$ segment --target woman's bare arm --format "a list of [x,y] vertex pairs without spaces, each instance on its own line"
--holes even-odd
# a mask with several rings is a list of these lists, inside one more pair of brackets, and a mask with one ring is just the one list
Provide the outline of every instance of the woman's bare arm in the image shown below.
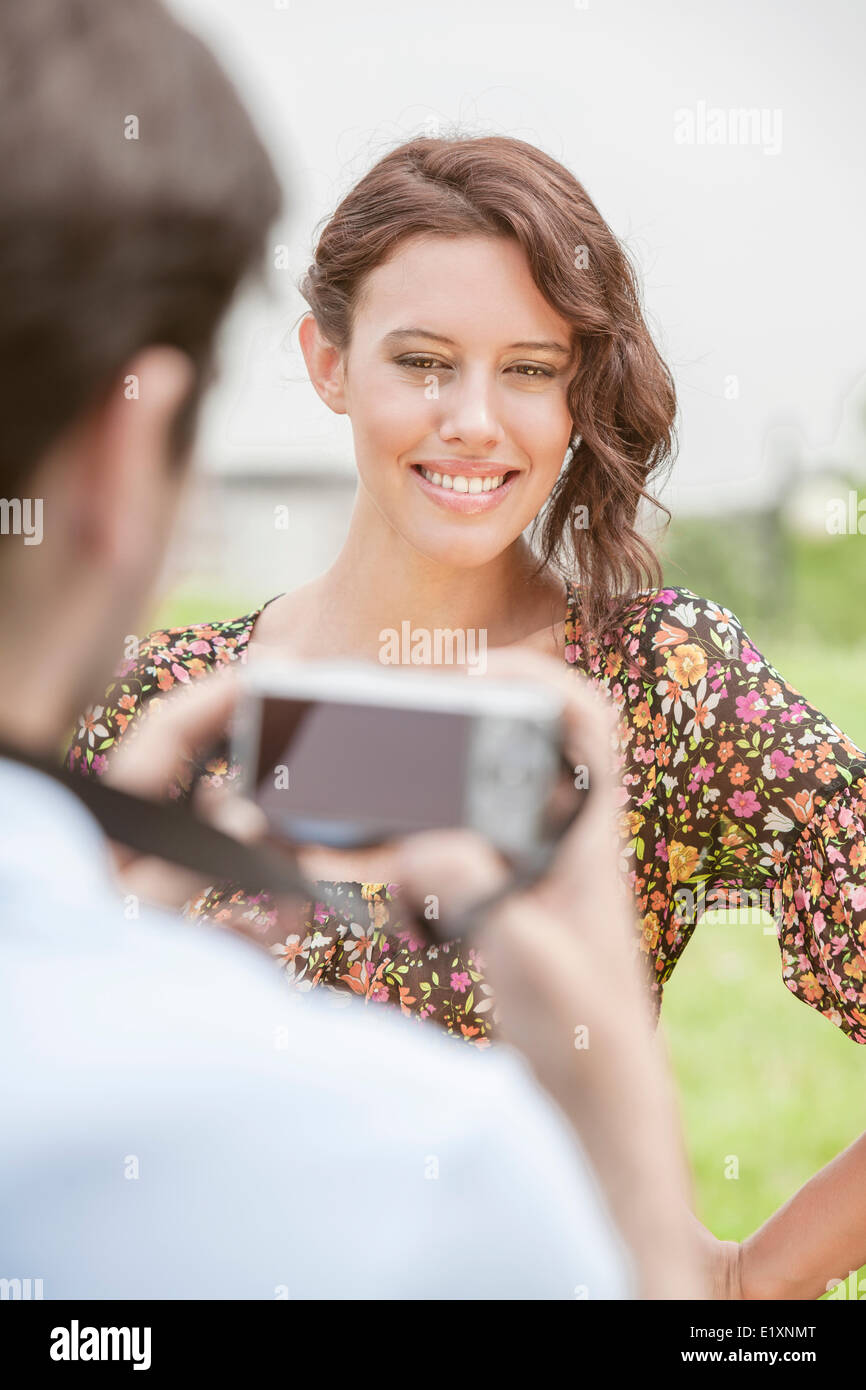
[[844,1280],[866,1262],[866,1133],[825,1166],[741,1245],[739,1258],[740,1296],[746,1299],[817,1299],[832,1282]]

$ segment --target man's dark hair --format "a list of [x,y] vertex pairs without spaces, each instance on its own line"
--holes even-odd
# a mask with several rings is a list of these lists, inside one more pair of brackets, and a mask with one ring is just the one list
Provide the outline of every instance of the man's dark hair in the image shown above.
[[198,369],[197,384],[176,425],[174,445],[180,450],[191,441],[198,399],[209,377],[216,330],[240,280],[261,262],[267,228],[280,210],[281,195],[271,162],[233,87],[205,46],[173,19],[157,0],[0,0],[0,497],[21,494],[27,476],[62,430],[119,384],[123,367],[137,351],[150,345],[173,345],[187,353]]

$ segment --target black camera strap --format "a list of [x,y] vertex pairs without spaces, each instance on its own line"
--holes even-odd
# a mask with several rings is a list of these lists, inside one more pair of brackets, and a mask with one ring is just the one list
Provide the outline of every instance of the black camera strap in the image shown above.
[[142,854],[151,855],[210,877],[216,882],[230,881],[249,894],[263,891],[316,898],[316,890],[307,882],[290,854],[279,854],[265,845],[246,845],[199,819],[183,803],[149,800],[96,779],[70,772],[47,757],[26,752],[0,741],[0,757],[29,767],[64,785],[86,806],[108,838]]

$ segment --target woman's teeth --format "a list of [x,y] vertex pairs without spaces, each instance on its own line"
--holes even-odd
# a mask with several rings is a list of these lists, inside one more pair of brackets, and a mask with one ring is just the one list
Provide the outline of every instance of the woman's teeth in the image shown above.
[[450,475],[443,475],[421,467],[420,471],[426,480],[437,486],[463,493],[477,494],[494,490],[502,485],[506,475],[482,478],[478,476]]

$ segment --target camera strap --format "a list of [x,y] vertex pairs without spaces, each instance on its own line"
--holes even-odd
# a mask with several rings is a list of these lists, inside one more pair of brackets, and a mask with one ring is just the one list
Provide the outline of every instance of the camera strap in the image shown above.
[[43,756],[27,752],[0,741],[0,757],[29,767],[64,785],[86,806],[108,838],[144,855],[151,855],[212,878],[213,882],[230,881],[249,894],[263,891],[316,898],[316,889],[308,883],[290,854],[278,854],[265,845],[246,845],[199,819],[182,803],[153,801],[89,777],[74,773]]

